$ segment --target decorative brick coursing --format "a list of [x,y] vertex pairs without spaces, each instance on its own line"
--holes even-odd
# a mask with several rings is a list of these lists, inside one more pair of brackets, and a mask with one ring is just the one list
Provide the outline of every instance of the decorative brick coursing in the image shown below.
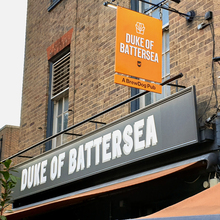
[[69,45],[70,45],[72,37],[73,28],[71,29],[60,38],[57,41],[47,48],[47,57],[49,61],[53,56],[54,56],[64,49],[66,47]]

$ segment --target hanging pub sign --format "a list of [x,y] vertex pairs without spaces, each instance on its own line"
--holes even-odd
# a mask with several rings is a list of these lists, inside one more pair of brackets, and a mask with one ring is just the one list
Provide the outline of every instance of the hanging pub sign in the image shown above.
[[[155,82],[160,83],[162,82],[162,21],[140,13],[118,6],[117,9],[116,36],[115,66],[115,72],[146,80]],[[115,83],[143,89],[147,90],[151,87],[146,88],[143,86],[144,81],[140,80],[134,82],[133,78],[119,77],[115,74]],[[156,85],[154,89],[149,91],[161,93],[162,89],[161,85]],[[129,83],[130,79],[133,83]]]

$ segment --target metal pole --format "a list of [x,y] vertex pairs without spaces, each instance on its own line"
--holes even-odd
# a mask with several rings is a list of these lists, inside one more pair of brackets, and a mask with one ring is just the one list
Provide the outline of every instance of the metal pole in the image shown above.
[[159,7],[166,3],[167,0],[164,0],[162,1],[157,4],[155,5],[157,6],[152,6],[152,7],[144,11],[144,14],[147,13],[147,12],[152,10],[152,11],[157,9]]
[[[177,13],[184,16],[191,18],[193,16],[183,13],[182,13],[174,9],[165,7],[161,5],[160,8],[167,10],[172,12]],[[149,4],[155,7],[159,6],[158,5],[144,0],[138,0],[144,3],[145,3]]]

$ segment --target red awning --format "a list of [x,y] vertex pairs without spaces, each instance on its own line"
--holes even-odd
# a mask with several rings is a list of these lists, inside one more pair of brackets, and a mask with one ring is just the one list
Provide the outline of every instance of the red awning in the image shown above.
[[197,194],[182,201],[164,209],[153,214],[145,217],[139,218],[140,219],[149,219],[158,218],[169,217],[190,216],[215,215],[220,213],[220,184],[217,184],[217,185],[203,191]]
[[183,169],[191,166],[197,163],[198,162],[194,162],[192,163],[191,163],[179,166],[165,170],[154,173],[129,180],[123,182],[117,183],[103,187],[98,188],[87,192],[77,194],[60,199],[55,200],[48,202],[43,202],[40,204],[29,207],[14,211],[13,213],[7,213],[6,215],[8,220],[12,220],[16,219],[17,220],[24,217],[33,216],[39,213],[43,213],[57,208],[66,207],[66,206],[75,204],[81,202],[86,199],[97,196],[104,193],[120,189],[131,186],[149,181],[169,174],[174,173]]
[[[19,220],[19,219],[36,215],[40,213],[42,214],[46,212],[60,208],[65,207],[79,203],[90,198],[94,198],[102,194],[110,192],[139,184],[159,178],[179,171],[188,168],[190,169],[196,166],[201,166],[201,161],[207,161],[207,168],[214,163],[216,165],[216,155],[212,154],[209,154],[200,156],[184,161],[182,161],[162,167],[147,171],[140,174],[135,175],[120,179],[97,186],[92,187],[88,189],[84,189],[80,191],[54,198],[34,204],[29,204],[31,205],[21,208],[19,208],[12,213],[7,213],[6,215],[8,220]],[[220,193],[220,184],[219,186],[218,191]],[[219,199],[218,204],[220,208],[220,201]],[[217,197],[216,193],[214,197]],[[210,197],[210,201],[212,200]],[[210,207],[210,209],[214,207]]]

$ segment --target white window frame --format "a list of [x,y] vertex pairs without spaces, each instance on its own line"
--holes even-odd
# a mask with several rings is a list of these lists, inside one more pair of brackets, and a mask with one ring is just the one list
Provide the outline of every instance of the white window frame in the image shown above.
[[[166,85],[165,84],[162,88],[162,94],[153,93],[149,93],[145,96],[143,96],[139,99],[140,103],[140,108],[142,108],[151,103],[153,103],[157,101],[162,98],[166,97],[170,95],[170,86]],[[165,36],[164,34],[167,34],[167,30],[169,34],[169,22],[165,24],[164,24],[162,28],[163,29],[163,46],[164,50],[162,52],[162,59],[165,61],[166,61],[167,57],[170,52],[170,51],[169,47],[166,47],[166,45],[164,45],[165,39],[164,41]],[[164,81],[170,77],[170,71],[167,72],[167,68],[169,70],[171,69],[166,67],[167,63],[168,62],[163,62],[162,66],[163,65],[162,81]],[[143,2],[139,2],[139,11],[143,13]],[[146,99],[149,98],[150,98],[150,103],[146,103]],[[152,11],[149,11],[148,14],[151,15]],[[168,0],[163,3],[168,3]],[[152,0],[149,0],[149,2],[152,2]],[[166,51],[165,48],[169,48]]]
[[[59,64],[57,63],[61,62],[68,57],[69,60],[70,58],[70,52],[68,51],[67,53],[63,54],[63,56],[56,60],[54,62],[52,66],[52,75],[51,94],[52,94],[51,99],[53,102],[53,126],[52,130],[53,134],[54,135],[66,129],[68,124],[68,117],[69,97],[69,84],[66,84],[68,87],[64,87],[63,90],[60,91],[53,96],[53,91],[54,69],[54,65]],[[52,148],[54,148],[66,143],[67,141],[67,135],[65,134],[63,134],[58,136],[52,140]],[[58,115],[58,112],[60,100],[62,100],[62,105],[61,114]],[[58,121],[61,116],[61,127],[62,128],[58,129]],[[67,122],[65,128],[64,125],[65,116],[67,116]],[[66,105],[64,105],[66,98],[68,104],[66,108],[63,107]],[[63,82],[62,78],[61,80],[61,84]],[[70,71],[69,69],[69,73],[70,75]]]
[[[54,110],[53,127],[53,134],[56,134],[62,131],[67,128],[68,122],[68,105],[66,109],[65,106],[65,102],[66,98],[69,106],[69,98],[67,94],[63,94],[60,98],[55,101],[54,102]],[[52,146],[52,148],[54,148],[66,143],[67,141],[67,135],[65,134],[63,134],[53,139]],[[59,104],[62,99],[62,104],[61,109],[62,107],[60,114],[58,114],[59,108]],[[61,127],[58,131],[58,121],[60,117],[61,119]],[[65,116],[67,116],[67,123],[65,127],[64,128],[65,123],[64,125]]]
[[69,87],[66,88],[57,94],[55,95],[53,95],[54,78],[54,65],[60,62],[62,62],[62,60],[63,60],[67,57],[69,57],[70,60],[70,52],[67,53],[55,62],[53,63],[52,68],[52,81],[51,92],[52,96],[51,98],[52,100],[55,99],[61,95],[65,92],[69,90]]

